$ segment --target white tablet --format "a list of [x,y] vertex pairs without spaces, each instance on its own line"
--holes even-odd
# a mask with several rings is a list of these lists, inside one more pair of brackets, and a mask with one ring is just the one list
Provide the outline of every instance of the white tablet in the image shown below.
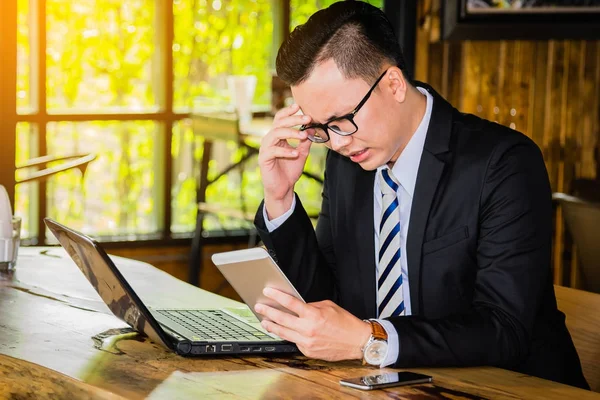
[[211,258],[213,262],[231,285],[260,321],[263,317],[254,311],[254,306],[258,303],[262,303],[294,315],[296,314],[263,295],[262,290],[267,287],[274,288],[293,296],[304,302],[301,296],[283,273],[269,254],[263,247],[253,248],[213,254]]

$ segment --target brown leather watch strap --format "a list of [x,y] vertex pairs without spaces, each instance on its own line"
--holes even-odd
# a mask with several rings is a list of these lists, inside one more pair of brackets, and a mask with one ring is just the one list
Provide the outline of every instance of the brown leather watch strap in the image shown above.
[[375,321],[370,320],[368,321],[371,325],[372,333],[372,335],[374,339],[383,340],[387,341],[388,337],[387,333],[383,327],[382,325]]

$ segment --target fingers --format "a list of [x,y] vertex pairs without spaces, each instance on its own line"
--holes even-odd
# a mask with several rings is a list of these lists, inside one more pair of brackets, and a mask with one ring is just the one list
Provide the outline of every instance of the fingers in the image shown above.
[[293,116],[284,117],[278,120],[274,120],[273,124],[273,128],[288,127],[292,127],[309,124],[311,121],[311,117],[304,115],[291,115]]
[[294,114],[298,112],[300,108],[299,108],[298,104],[295,103],[281,109],[275,114],[274,119],[276,121],[280,119]]
[[281,120],[285,119],[291,116],[301,117],[301,115],[296,115],[300,109],[300,108],[297,104],[293,104],[280,110],[275,114],[274,119],[274,124],[279,124]]
[[276,324],[291,328],[297,330],[299,322],[299,318],[288,313],[267,305],[258,303],[260,304],[255,305],[255,311],[264,316],[268,320],[276,323]]
[[308,155],[311,146],[313,142],[307,139],[305,140],[301,140],[296,149],[300,154],[304,154]]
[[291,127],[310,123],[311,118],[308,116],[302,114],[298,114],[299,108],[298,104],[292,104],[291,106],[284,108],[277,112],[274,118],[273,126],[274,128],[283,127]]
[[307,338],[299,318],[275,308],[262,304],[257,304],[255,307],[255,311],[264,316],[261,322],[262,327],[269,332],[274,334],[283,339],[298,344],[306,344],[308,338]]
[[289,139],[305,140],[307,137],[307,133],[304,131],[300,131],[296,129],[281,127],[272,129],[268,134],[263,137],[262,141],[261,146],[269,146],[279,144]]
[[293,127],[309,124],[312,119],[307,115],[297,114],[299,107],[296,103],[291,106],[284,108],[276,113],[271,131],[264,137],[268,140],[263,140],[263,145],[271,145],[281,140],[290,139],[302,139],[306,138],[306,133],[301,133],[296,129],[290,129]]
[[269,332],[274,334],[283,339],[295,343],[303,343],[304,339],[301,334],[293,330],[283,326],[277,324],[271,321],[263,320],[261,323],[262,327]]
[[[259,154],[259,163],[269,162],[278,158],[294,159],[300,155],[307,156],[310,145],[302,143],[308,141],[306,132],[291,127],[310,123],[311,118],[304,115],[295,115],[299,111],[299,107],[296,103],[279,111],[275,116],[272,128],[262,139]],[[299,140],[300,144],[299,149],[292,147],[288,142],[289,139]]]
[[[312,143],[306,137],[306,133],[291,129],[281,128],[270,132],[267,136],[264,137],[260,147],[258,159],[260,165],[279,158],[290,159],[294,159],[301,156],[305,159],[308,155]],[[290,138],[299,139],[299,144],[295,148],[286,141]]]
[[263,290],[263,294],[271,299],[276,301],[280,304],[285,308],[295,313],[301,317],[308,314],[311,306],[298,299],[297,298],[278,290],[268,287]]
[[270,160],[283,159],[294,159],[298,158],[300,154],[299,150],[293,147],[286,143],[284,146],[278,146],[264,147],[260,150],[258,158],[259,164],[264,164]]

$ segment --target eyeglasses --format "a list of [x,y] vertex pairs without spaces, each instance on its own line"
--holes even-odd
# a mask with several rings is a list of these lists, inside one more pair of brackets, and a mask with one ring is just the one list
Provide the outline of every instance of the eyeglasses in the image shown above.
[[302,125],[300,129],[302,131],[308,131],[307,139],[315,143],[324,143],[330,140],[328,130],[330,130],[338,135],[345,136],[351,135],[357,131],[358,127],[354,121],[354,117],[367,101],[378,84],[388,71],[386,70],[375,82],[367,93],[356,107],[349,114],[334,118],[323,124],[316,123],[307,125]]

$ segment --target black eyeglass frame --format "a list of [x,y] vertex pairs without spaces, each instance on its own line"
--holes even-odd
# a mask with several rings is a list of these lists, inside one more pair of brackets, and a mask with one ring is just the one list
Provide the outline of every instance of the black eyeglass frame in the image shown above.
[[[357,106],[348,114],[338,117],[333,118],[323,124],[316,123],[307,125],[301,125],[300,131],[319,128],[325,132],[326,138],[325,140],[319,139],[313,136],[308,136],[309,140],[315,143],[325,143],[330,140],[329,130],[341,136],[348,136],[354,134],[358,129],[358,127],[354,121],[354,117],[368,100],[376,87],[389,70],[385,70],[375,82]],[[341,120],[348,120],[355,127],[354,131],[350,132],[339,131],[331,127],[330,124]]]

